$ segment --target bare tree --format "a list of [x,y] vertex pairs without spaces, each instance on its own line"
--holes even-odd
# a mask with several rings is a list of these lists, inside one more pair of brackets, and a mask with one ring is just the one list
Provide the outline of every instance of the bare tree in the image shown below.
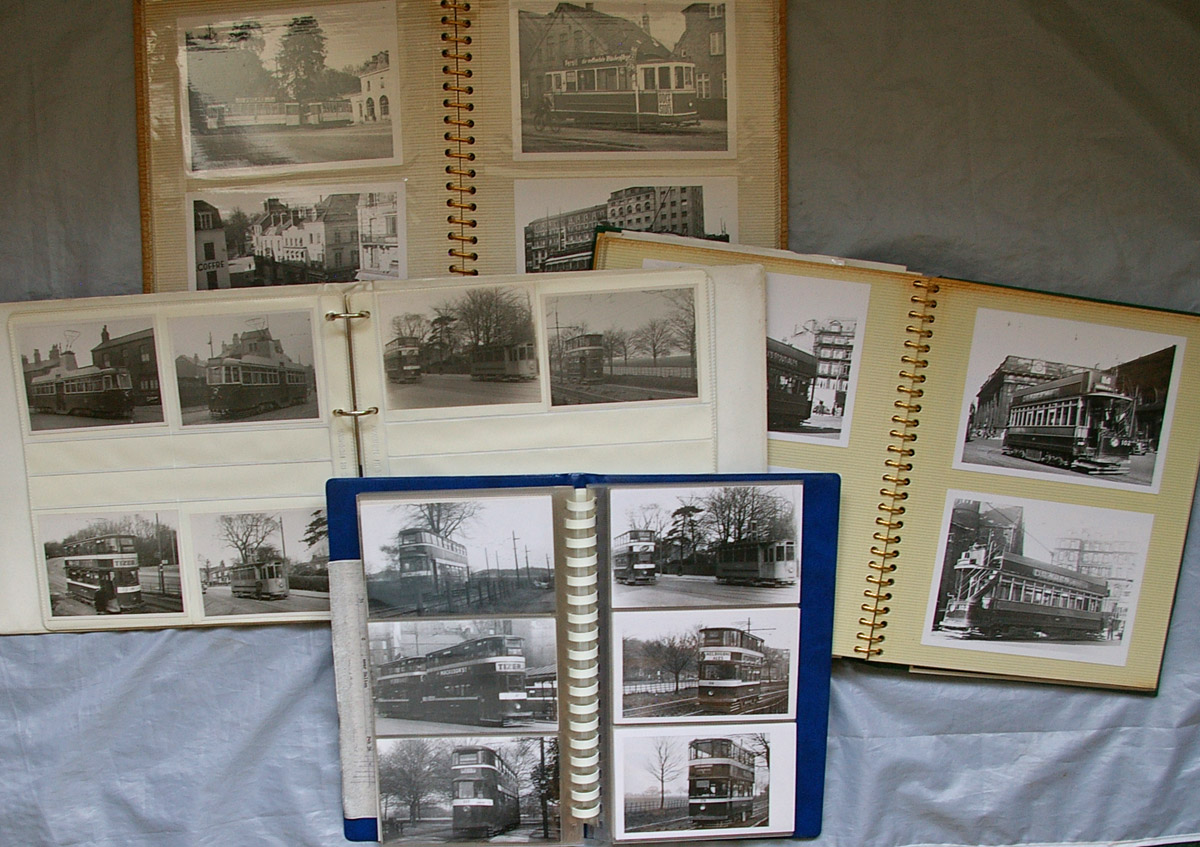
[[652,318],[633,332],[630,338],[630,343],[634,350],[650,355],[656,366],[659,357],[668,354],[672,348],[673,336],[670,324],[666,319]]
[[260,550],[273,533],[281,532],[281,521],[275,517],[260,512],[219,515],[217,527],[219,538],[235,551],[239,560],[243,563],[251,563],[258,559]]
[[448,743],[426,737],[402,740],[379,758],[379,787],[381,798],[398,803],[407,808],[409,822],[415,822],[421,819],[421,804],[428,800],[446,793],[442,783],[448,783],[450,749]]
[[471,288],[453,303],[453,311],[472,346],[519,343],[533,340],[532,310],[527,292],[513,288],[499,287]]
[[684,766],[680,752],[674,739],[660,736],[655,738],[650,746],[649,757],[643,765],[645,771],[649,773],[658,783],[660,788],[660,809],[665,808],[665,791],[667,783],[676,778],[683,770]]
[[694,292],[690,289],[673,289],[662,292],[663,296],[672,303],[673,308],[667,319],[675,345],[682,350],[686,350],[694,359],[696,350],[696,320]]
[[602,337],[603,356],[609,361],[610,376],[616,357],[621,356],[627,365],[629,350],[629,333],[624,329],[610,328],[604,331]]
[[391,326],[394,337],[411,339],[417,344],[423,343],[429,336],[434,328],[432,322],[422,314],[414,313],[406,313],[392,317]]
[[686,672],[696,668],[698,648],[696,632],[687,632],[682,634],[671,634],[652,640],[645,641],[642,646],[643,652],[652,666],[673,677],[675,693],[679,692],[681,676]]
[[409,503],[403,507],[408,520],[406,528],[423,528],[447,538],[460,533],[483,509],[483,504],[478,501]]
[[749,540],[771,541],[794,537],[794,507],[791,500],[758,486],[724,486],[703,497],[705,511],[700,521],[714,544],[731,543]]
[[635,508],[631,508],[626,511],[626,516],[630,529],[645,530],[651,530],[660,538],[670,524],[670,517],[658,503],[645,503]]

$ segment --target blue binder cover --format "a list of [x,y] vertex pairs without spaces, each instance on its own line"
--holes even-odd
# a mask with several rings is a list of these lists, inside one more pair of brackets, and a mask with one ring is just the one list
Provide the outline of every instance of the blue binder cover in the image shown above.
[[[791,835],[798,838],[816,838],[821,828],[828,716],[835,562],[839,514],[840,476],[823,473],[632,475],[569,474],[390,478],[341,478],[329,480],[326,487],[331,561],[362,560],[359,524],[359,496],[364,494],[417,493],[425,491],[460,492],[509,489],[606,488],[617,486],[679,486],[730,485],[741,483],[802,483],[803,493],[800,523],[800,613],[795,720],[794,826]],[[381,822],[372,816],[344,820],[345,837],[352,841],[379,841]],[[672,832],[676,839],[703,838],[712,830]],[[600,624],[602,630],[611,623],[610,610],[603,611]]]

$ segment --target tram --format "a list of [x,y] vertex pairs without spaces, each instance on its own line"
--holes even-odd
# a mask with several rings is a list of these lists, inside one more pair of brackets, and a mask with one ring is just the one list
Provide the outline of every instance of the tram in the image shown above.
[[562,346],[562,366],[564,379],[583,384],[592,384],[602,381],[604,356],[603,352],[602,335],[597,333],[583,333],[564,339]]
[[557,665],[551,665],[529,668],[526,672],[526,701],[530,717],[552,721],[557,719]]
[[441,720],[499,726],[517,722],[530,716],[527,701],[523,639],[516,636],[494,635],[474,639],[427,654],[422,701],[422,714]]
[[455,747],[451,754],[452,829],[454,838],[464,840],[487,839],[517,827],[520,823],[518,776],[498,752],[489,747],[477,745],[466,745]]
[[551,70],[543,74],[543,90],[548,114],[543,117],[550,124],[569,122],[581,126],[630,128],[649,131],[700,124],[697,106],[696,65],[690,62],[669,60],[632,63],[628,54],[580,59],[576,67]]
[[622,584],[655,584],[658,579],[658,566],[655,560],[657,544],[655,531],[648,529],[631,529],[617,536],[613,543],[612,566],[613,579]]
[[1053,381],[1017,389],[1013,393],[1002,441],[1003,453],[1091,474],[1121,474],[1129,472],[1131,454],[1138,444],[1134,428],[1133,400],[1117,390],[1115,373],[1090,369]]
[[426,659],[423,654],[395,659],[380,666],[375,684],[375,703],[379,714],[385,717],[400,718],[419,718],[422,714],[422,700]]
[[30,406],[34,411],[58,414],[91,416],[118,419],[132,419],[134,404],[131,376],[126,368],[88,366],[72,370],[60,368],[32,379],[30,389]]
[[303,403],[308,398],[310,390],[309,368],[290,362],[275,362],[247,357],[239,358],[227,357],[209,359],[206,374],[209,392],[208,403],[210,411],[216,418],[236,418]]
[[731,714],[743,712],[758,705],[761,694],[763,669],[765,659],[763,639],[747,631],[731,627],[706,627],[699,630],[699,647],[697,705],[705,710]]
[[689,801],[689,817],[695,827],[728,827],[748,824],[753,813],[755,780],[755,754],[733,738],[696,738],[689,743],[688,787]]
[[1104,638],[1114,622],[1112,614],[1104,607],[1110,591],[1105,580],[1013,553],[990,553],[984,545],[976,544],[964,551],[955,564],[955,585],[937,629],[962,636],[996,639],[1009,638],[1052,638],[1058,640],[1092,640]]
[[139,578],[139,561],[135,549],[135,536],[131,534],[107,533],[63,544],[64,555],[63,561],[68,593],[92,604],[103,583],[110,583],[115,594],[116,606],[120,612],[138,611],[144,603]]
[[524,381],[536,379],[538,375],[538,366],[535,345],[529,341],[524,343],[485,345],[474,348],[470,356],[470,375],[472,380],[515,381]]
[[750,541],[732,542],[719,545],[716,550],[715,576],[718,583],[744,584],[776,587],[793,585],[797,582],[798,568],[794,539],[781,539],[776,541]]
[[229,573],[231,592],[234,597],[251,597],[257,599],[285,599],[289,594],[289,585],[286,571],[282,560],[247,563],[230,568]]
[[412,383],[420,381],[422,376],[422,370],[420,361],[421,351],[418,341],[414,338],[401,336],[388,341],[385,346],[383,358],[385,372],[389,381],[397,383]]
[[466,586],[468,579],[468,557],[466,547],[460,543],[426,529],[410,528],[397,532],[393,562],[384,570],[370,574],[367,578],[368,593],[373,613],[385,615],[390,611],[399,614],[421,609],[426,604],[449,600]]
[[812,415],[812,386],[817,374],[817,356],[775,339],[767,337],[767,396],[768,428],[773,431],[786,432],[797,431]]

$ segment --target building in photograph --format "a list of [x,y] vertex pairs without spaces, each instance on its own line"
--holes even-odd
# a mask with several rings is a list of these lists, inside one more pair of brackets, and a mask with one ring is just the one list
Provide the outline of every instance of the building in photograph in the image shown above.
[[528,273],[590,269],[595,226],[604,223],[607,212],[607,204],[602,203],[579,209],[557,213],[536,219],[524,227],[525,255],[525,269]]
[[113,338],[106,325],[101,328],[101,343],[91,349],[92,364],[101,368],[127,368],[131,378],[134,406],[160,403],[160,391],[153,329],[149,328]]
[[830,318],[815,327],[813,351],[817,358],[817,377],[813,385],[813,414],[834,415],[843,415],[848,391],[855,336],[857,329],[857,319]]
[[377,53],[359,69],[360,90],[350,96],[350,106],[353,122],[358,124],[392,120],[392,111],[394,99],[398,92],[389,89],[390,75],[389,51],[385,50]]
[[696,67],[697,108],[702,119],[726,120],[727,116],[728,90],[726,28],[726,3],[691,3],[682,10],[686,21],[684,32],[675,46],[674,57],[692,62]]
[[207,401],[206,361],[201,359],[197,353],[190,356],[178,355],[175,360],[175,367],[180,406],[184,408],[204,405]]
[[403,274],[400,265],[400,247],[398,225],[398,192],[370,192],[359,195],[358,207],[359,267],[357,278],[362,279],[387,278],[397,278]]
[[77,370],[74,351],[62,351],[58,344],[52,344],[46,358],[42,358],[40,349],[34,348],[32,361],[27,355],[22,354],[21,358],[25,389],[27,397],[32,397],[32,385],[34,378],[44,376],[53,372],[61,367],[65,370]]
[[1138,552],[1132,543],[1124,540],[1100,537],[1084,530],[1059,538],[1053,551],[1051,563],[1085,575],[1105,579],[1110,594],[1104,608],[1122,622],[1128,620],[1138,573],[1139,557]]
[[1082,368],[1075,365],[1010,355],[991,373],[978,390],[971,427],[974,431],[988,436],[1000,434],[1007,425],[1008,412],[1012,401],[1013,392],[1020,388],[1054,380],[1079,372]]
[[353,280],[359,265],[358,193],[330,194],[311,206],[290,207],[274,198],[264,201],[264,210],[253,218],[248,229],[249,246],[256,262],[256,273],[266,285],[312,282],[340,282]]
[[1121,364],[1115,368],[1118,390],[1134,399],[1135,434],[1146,442],[1147,448],[1157,449],[1161,433],[1176,348],[1172,346]]
[[1024,509],[1020,505],[1001,506],[975,500],[957,500],[952,508],[939,587],[937,619],[941,619],[945,602],[952,594],[957,576],[954,566],[963,554],[977,544],[995,553],[1024,554]]
[[226,289],[231,286],[230,270],[228,260],[226,238],[219,210],[211,204],[198,199],[193,204],[195,255],[195,277],[197,290],[207,290]]

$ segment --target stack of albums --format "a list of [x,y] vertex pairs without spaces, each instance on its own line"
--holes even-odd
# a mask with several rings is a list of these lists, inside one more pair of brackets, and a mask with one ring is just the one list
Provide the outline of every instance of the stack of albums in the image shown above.
[[820,826],[829,671],[832,583],[838,483],[833,475],[454,477],[332,480],[328,486],[334,631],[347,837],[393,844],[493,840],[506,843],[573,842],[585,836],[627,842],[817,834]]

